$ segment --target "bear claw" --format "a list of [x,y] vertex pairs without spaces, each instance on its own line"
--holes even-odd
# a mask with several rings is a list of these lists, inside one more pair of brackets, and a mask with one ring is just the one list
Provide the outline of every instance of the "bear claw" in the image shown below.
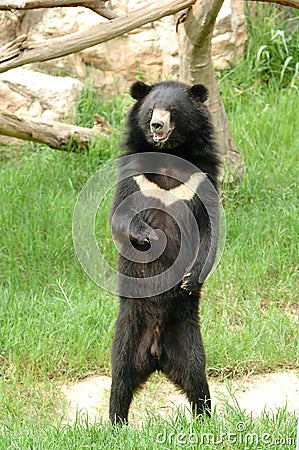
[[193,290],[195,290],[197,286],[196,285],[196,284],[192,278],[192,272],[188,272],[188,273],[184,275],[181,285],[181,288],[188,292],[190,296],[192,294]]

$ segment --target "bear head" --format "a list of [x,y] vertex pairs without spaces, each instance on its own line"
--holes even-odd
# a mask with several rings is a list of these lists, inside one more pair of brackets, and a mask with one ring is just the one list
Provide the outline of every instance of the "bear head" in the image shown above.
[[209,113],[204,103],[208,97],[208,90],[204,85],[200,84],[189,86],[180,82],[167,81],[157,83],[153,85],[148,85],[142,82],[135,82],[130,89],[130,94],[137,102],[134,114],[137,114],[137,125],[142,132],[148,143],[161,148],[174,148],[192,140],[198,140],[199,135],[210,131],[211,126]]

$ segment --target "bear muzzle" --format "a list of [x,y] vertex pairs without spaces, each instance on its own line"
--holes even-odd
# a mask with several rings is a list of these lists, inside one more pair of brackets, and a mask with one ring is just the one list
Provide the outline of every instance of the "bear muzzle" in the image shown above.
[[163,143],[167,141],[171,134],[174,128],[171,123],[171,116],[170,112],[166,110],[154,109],[152,115],[150,123],[150,128],[153,138],[156,143]]

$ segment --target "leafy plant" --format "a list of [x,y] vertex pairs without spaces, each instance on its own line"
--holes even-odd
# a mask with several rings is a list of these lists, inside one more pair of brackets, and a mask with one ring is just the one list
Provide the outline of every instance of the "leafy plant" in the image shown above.
[[280,10],[274,5],[257,5],[255,17],[250,14],[248,9],[248,26],[249,40],[246,52],[246,58],[253,75],[262,81],[268,83],[278,81],[282,87],[290,85],[295,87],[298,81],[299,61],[299,22],[298,13],[294,11],[290,17],[286,14],[286,9]]

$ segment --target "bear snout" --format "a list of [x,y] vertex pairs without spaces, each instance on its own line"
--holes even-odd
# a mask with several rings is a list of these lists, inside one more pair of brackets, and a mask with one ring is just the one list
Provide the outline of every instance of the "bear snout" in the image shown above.
[[156,120],[158,121],[154,122],[150,122],[152,123],[150,124],[152,132],[157,132],[163,129],[164,125],[165,124],[161,121]]
[[166,110],[154,109],[152,115],[150,123],[150,128],[153,138],[154,142],[165,142],[169,137],[173,129],[171,125],[171,116],[170,112]]

